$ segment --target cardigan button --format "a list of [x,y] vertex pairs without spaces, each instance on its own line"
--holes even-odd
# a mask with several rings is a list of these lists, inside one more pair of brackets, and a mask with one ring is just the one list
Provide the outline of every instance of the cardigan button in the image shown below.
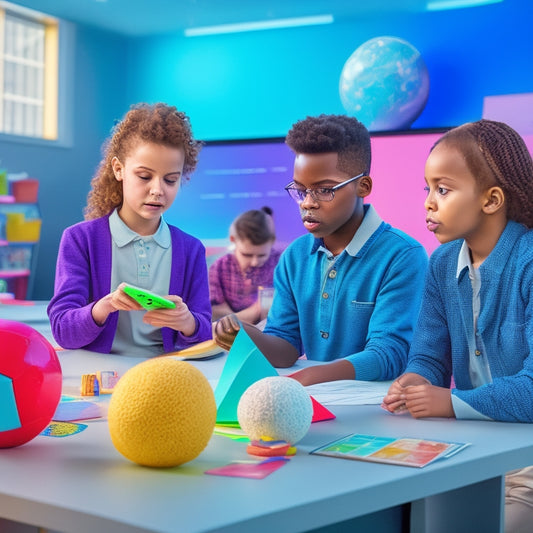
[[332,279],[334,279],[335,278],[337,273],[336,270],[331,270],[329,273],[328,277]]
[[327,332],[321,332],[321,337],[325,339],[328,339],[329,337],[329,333]]
[[324,299],[328,299],[329,298],[329,294],[326,292],[325,291],[322,295],[322,296]]

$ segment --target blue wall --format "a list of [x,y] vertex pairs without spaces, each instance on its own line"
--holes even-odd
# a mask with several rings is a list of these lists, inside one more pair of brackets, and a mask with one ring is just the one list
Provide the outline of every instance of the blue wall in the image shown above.
[[390,16],[386,14],[323,26],[188,38],[172,35],[134,41],[129,72],[129,100],[168,101],[190,114],[196,135],[204,139],[221,139],[283,136],[293,122],[307,115],[344,112],[338,93],[338,82],[343,65],[354,50],[364,42],[376,36],[389,35],[405,39],[419,50],[428,67],[431,85],[430,94],[425,110],[414,124],[415,128],[446,127],[481,118],[483,96],[533,91],[533,71],[530,66],[533,55],[533,2],[529,0],[506,0],[501,3],[475,8]]
[[293,122],[308,115],[343,112],[338,92],[338,80],[345,61],[360,44],[376,36],[389,35],[407,40],[421,52],[429,71],[431,87],[427,107],[412,127],[419,128],[451,126],[480,118],[484,95],[533,92],[533,31],[533,2],[529,0],[505,0],[501,3],[477,8],[397,16],[383,14],[378,17],[339,22],[332,25],[193,38],[171,35],[134,39],[75,25],[73,72],[67,73],[73,81],[72,103],[69,118],[73,133],[72,146],[61,147],[30,144],[0,140],[0,161],[11,172],[26,171],[41,181],[40,200],[43,223],[37,275],[31,298],[46,299],[51,296],[58,243],[63,229],[81,219],[91,178],[100,160],[100,147],[116,119],[120,118],[132,103],[166,101],[186,111],[191,118],[195,135],[204,140],[284,136]]
[[71,143],[64,146],[51,146],[44,143],[29,143],[0,139],[0,159],[3,167],[11,173],[26,172],[40,181],[39,198],[42,220],[41,239],[38,250],[38,261],[31,299],[48,299],[52,296],[57,253],[60,237],[64,228],[83,219],[82,212],[90,186],[90,180],[100,160],[100,146],[107,136],[114,119],[122,116],[126,107],[124,78],[125,74],[124,57],[126,53],[127,41],[116,35],[78,26],[75,30],[71,65],[73,69],[70,95],[62,95],[67,101],[69,127],[72,131]]

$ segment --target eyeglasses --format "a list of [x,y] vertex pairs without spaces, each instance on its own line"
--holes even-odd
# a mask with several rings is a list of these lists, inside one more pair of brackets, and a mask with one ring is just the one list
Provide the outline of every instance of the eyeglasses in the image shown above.
[[365,171],[363,173],[344,181],[335,186],[330,188],[322,187],[311,189],[304,189],[297,187],[293,181],[286,186],[285,189],[289,195],[298,205],[302,203],[309,194],[315,202],[321,201],[328,202],[333,200],[335,196],[335,191],[360,178],[366,175]]

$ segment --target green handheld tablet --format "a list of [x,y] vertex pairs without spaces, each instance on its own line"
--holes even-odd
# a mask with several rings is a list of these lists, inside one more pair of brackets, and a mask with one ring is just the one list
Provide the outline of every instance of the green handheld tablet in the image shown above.
[[144,309],[149,310],[165,308],[171,309],[176,307],[175,303],[150,291],[127,284],[123,287],[123,291],[129,296],[139,303]]

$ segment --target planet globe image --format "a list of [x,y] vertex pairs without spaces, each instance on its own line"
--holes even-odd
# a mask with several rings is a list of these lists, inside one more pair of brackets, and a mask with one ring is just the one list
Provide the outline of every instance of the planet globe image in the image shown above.
[[340,76],[339,89],[341,101],[347,113],[354,116],[371,131],[408,129],[424,109],[429,93],[429,77],[427,68],[418,50],[406,41],[396,37],[382,36],[367,40],[353,52],[344,65]]

